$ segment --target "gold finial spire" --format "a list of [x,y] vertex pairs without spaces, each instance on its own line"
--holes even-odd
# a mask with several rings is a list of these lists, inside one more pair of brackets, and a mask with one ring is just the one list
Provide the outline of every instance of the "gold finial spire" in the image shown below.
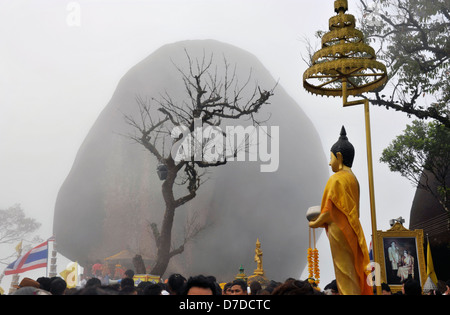
[[343,96],[343,83],[346,82],[347,95],[359,95],[362,93],[372,91],[383,86],[387,80],[386,67],[381,63],[376,60],[374,49],[365,43],[363,33],[355,28],[356,25],[355,16],[345,13],[348,9],[347,0],[336,0],[334,4],[336,15],[329,19],[329,31],[322,38],[322,48],[312,56],[312,65],[304,72],[303,79],[304,88],[310,92],[316,94],[330,96]]
[[337,0],[334,2],[335,12],[339,14],[340,12],[345,13],[348,9],[348,4],[347,0]]

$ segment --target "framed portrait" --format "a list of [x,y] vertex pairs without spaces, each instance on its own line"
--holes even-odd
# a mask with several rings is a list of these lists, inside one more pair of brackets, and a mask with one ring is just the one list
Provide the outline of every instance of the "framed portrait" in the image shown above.
[[409,278],[417,280],[423,288],[426,280],[426,273],[423,244],[424,240],[423,235],[423,230],[416,230],[412,231],[403,227],[403,225],[397,222],[390,230],[384,231],[377,231],[377,244],[378,250],[376,251],[377,261],[380,265],[380,272],[381,282],[386,282],[394,293],[401,290],[403,281]]

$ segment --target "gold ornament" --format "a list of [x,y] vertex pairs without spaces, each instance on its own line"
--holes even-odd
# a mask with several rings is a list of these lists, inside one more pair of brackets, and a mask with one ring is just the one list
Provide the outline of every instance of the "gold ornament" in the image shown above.
[[335,3],[335,11],[338,15],[334,16],[329,19],[329,32],[322,37],[322,48],[312,56],[312,65],[304,72],[303,79],[303,85],[305,89],[312,93],[321,95],[332,96],[343,96],[343,90],[346,89],[346,95],[358,95],[381,88],[387,82],[387,74],[386,67],[381,63],[376,60],[374,49],[365,43],[363,33],[355,28],[355,16],[345,13],[348,9],[347,0],[337,0]]
[[[316,286],[320,283],[320,279],[319,258],[319,253],[317,248],[316,247],[315,233],[315,229],[312,229],[313,237],[313,246],[314,248],[311,247],[311,228],[309,228],[309,247],[307,251],[308,273],[308,282],[312,284],[310,285]],[[316,289],[318,289],[317,286]]]

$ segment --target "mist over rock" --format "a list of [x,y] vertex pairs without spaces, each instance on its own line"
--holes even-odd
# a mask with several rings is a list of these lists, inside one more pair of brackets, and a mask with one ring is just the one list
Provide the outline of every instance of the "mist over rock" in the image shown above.
[[[239,48],[212,40],[192,40],[165,45],[129,70],[120,81],[110,101],[99,116],[79,150],[72,168],[58,194],[54,215],[54,231],[59,252],[68,258],[82,264],[107,257],[126,249],[151,257],[155,255],[155,243],[149,232],[149,222],[160,224],[165,207],[161,192],[161,183],[156,172],[158,161],[140,145],[133,142],[126,135],[134,131],[125,123],[124,115],[138,115],[136,97],[155,98],[166,92],[180,102],[187,97],[184,84],[176,67],[186,67],[186,50],[193,59],[213,54],[218,67],[222,66],[224,57],[231,66],[236,65],[239,82],[246,82],[251,68],[253,80],[263,89],[269,90],[278,83],[255,56]],[[210,169],[208,181],[201,186],[194,200],[177,209],[174,228],[174,245],[182,239],[186,219],[197,215],[199,220],[208,224],[195,240],[187,245],[184,253],[173,258],[165,274],[179,272],[186,275],[201,274],[214,275],[221,281],[229,280],[238,273],[241,264],[249,276],[255,268],[254,255],[256,239],[260,239],[265,272],[268,278],[282,280],[288,277],[298,277],[305,266],[309,233],[305,214],[308,207],[320,204],[323,190],[329,175],[327,162],[317,131],[296,102],[284,90],[281,82],[276,88],[270,102],[259,114],[269,130],[273,126],[279,126],[279,168],[274,172],[260,172],[261,161],[236,161]],[[247,126],[251,122],[243,120],[232,123]]]

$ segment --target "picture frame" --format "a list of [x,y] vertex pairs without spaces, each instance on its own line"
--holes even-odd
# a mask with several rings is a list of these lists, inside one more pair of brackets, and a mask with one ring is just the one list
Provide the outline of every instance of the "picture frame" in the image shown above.
[[392,294],[402,290],[402,282],[408,278],[412,278],[419,281],[422,289],[427,279],[424,254],[424,239],[423,230],[416,230],[412,231],[407,229],[400,223],[396,222],[391,229],[384,231],[377,231],[377,249],[376,251],[377,261],[380,265],[380,273],[381,283],[387,283],[391,289]]

